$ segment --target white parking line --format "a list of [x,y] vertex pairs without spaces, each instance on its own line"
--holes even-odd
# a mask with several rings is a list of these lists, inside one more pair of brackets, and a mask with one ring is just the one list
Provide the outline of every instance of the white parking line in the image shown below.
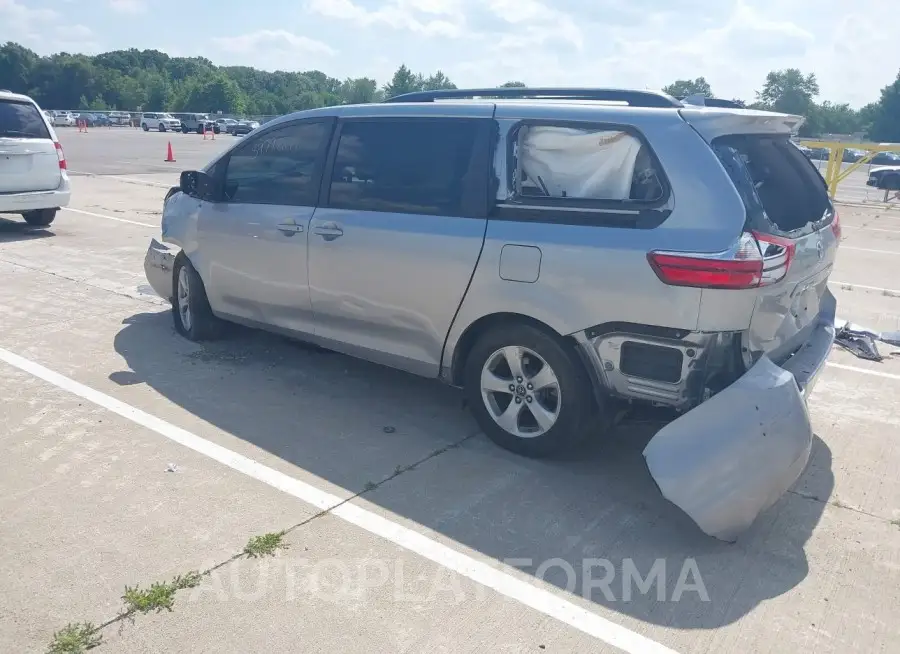
[[[135,184],[169,189],[172,185],[168,185],[166,184],[116,175],[109,175],[85,172],[69,169],[69,172],[76,175],[91,177],[98,177],[120,181]],[[118,162],[121,163],[130,164],[134,162]],[[164,166],[159,166],[160,169],[166,170]]]
[[885,288],[838,281],[834,280],[830,280],[827,284],[852,289],[859,289],[876,291],[884,295],[896,297],[900,297],[900,290],[891,289]]
[[881,254],[894,255],[900,255],[900,251],[895,251],[876,249],[862,248],[844,245],[839,246],[841,250],[849,250],[865,252]]
[[842,364],[828,362],[827,366],[835,368],[880,377],[900,381],[900,374],[889,373]]
[[674,650],[606,619],[538,586],[522,580],[502,570],[457,551],[426,536],[351,503],[344,503],[337,497],[194,434],[0,347],[0,360],[74,395],[93,403],[143,427],[322,510],[330,510],[332,515],[489,588],[507,597],[630,654],[675,654]]
[[841,224],[842,229],[861,229],[867,231],[875,231],[900,234],[900,230],[885,229],[881,228],[877,228],[866,226],[854,226],[843,224]]
[[142,226],[150,228],[159,229],[159,225],[150,224],[102,214],[76,209],[69,207],[63,207],[61,210],[82,214],[105,219],[125,223]]

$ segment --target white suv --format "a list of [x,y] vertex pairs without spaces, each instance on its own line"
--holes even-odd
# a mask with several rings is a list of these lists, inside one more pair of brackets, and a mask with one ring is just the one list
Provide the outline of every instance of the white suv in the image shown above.
[[67,174],[65,157],[50,120],[30,97],[0,90],[0,213],[20,213],[31,226],[47,226],[53,221],[59,208],[68,205],[70,197],[70,181]]
[[142,114],[141,125],[143,131],[157,130],[161,132],[172,131],[179,131],[181,127],[181,121],[167,113],[149,112]]

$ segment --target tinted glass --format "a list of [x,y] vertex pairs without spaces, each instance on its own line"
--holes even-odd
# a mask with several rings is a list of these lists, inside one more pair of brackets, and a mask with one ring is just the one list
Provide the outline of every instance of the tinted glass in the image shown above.
[[343,124],[333,170],[328,205],[337,208],[373,211],[444,215],[466,215],[464,208],[467,174],[471,166],[478,127],[477,121],[460,119],[396,120],[348,122]]
[[0,137],[50,139],[50,134],[38,110],[32,103],[0,100]]
[[271,131],[247,143],[232,154],[228,161],[225,179],[225,196],[227,201],[237,203],[300,205],[314,205],[318,191],[317,174],[323,162],[325,146],[331,129],[331,123],[317,122],[296,124]]

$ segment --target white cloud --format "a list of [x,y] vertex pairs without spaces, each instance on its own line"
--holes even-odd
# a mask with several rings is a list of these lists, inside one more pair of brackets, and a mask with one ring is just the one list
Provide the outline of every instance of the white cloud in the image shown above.
[[[326,17],[351,22],[363,27],[384,26],[426,35],[459,38],[465,34],[465,22],[461,3],[450,0],[392,0],[375,10],[369,10],[349,0],[309,0],[307,8],[310,12]],[[418,18],[415,13],[427,14],[428,18]],[[441,18],[432,18],[433,15],[445,16]]]
[[338,51],[322,42],[300,35],[294,34],[285,30],[257,30],[259,31],[232,37],[215,37],[211,41],[221,49],[229,52],[243,54],[253,53],[262,50],[276,51],[285,54],[291,53],[334,56]]
[[51,48],[53,52],[61,51],[74,52],[95,52],[99,46],[91,29],[81,24],[69,25],[63,22],[64,17],[58,11],[48,8],[31,8],[14,0],[0,0],[0,25],[22,45],[42,51]]
[[119,13],[135,15],[145,13],[148,8],[146,4],[143,0],[109,0],[109,5],[112,10]]

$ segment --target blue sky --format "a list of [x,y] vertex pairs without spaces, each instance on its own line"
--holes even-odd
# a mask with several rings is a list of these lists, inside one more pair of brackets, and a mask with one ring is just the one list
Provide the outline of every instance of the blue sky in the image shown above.
[[440,68],[460,86],[495,85],[514,78],[532,85],[568,85],[658,88],[678,78],[705,76],[719,96],[751,99],[769,70],[794,66],[818,75],[823,98],[859,106],[878,98],[878,90],[894,80],[900,67],[900,38],[897,31],[897,0],[868,0],[864,3],[844,0],[493,0],[268,0],[261,2],[223,0],[0,0],[0,42],[16,40],[43,54],[61,50],[93,53],[130,47],[155,48],[179,56],[203,55],[218,64],[292,70],[319,69],[334,77],[370,76],[382,83],[404,62],[418,72],[430,73]]

